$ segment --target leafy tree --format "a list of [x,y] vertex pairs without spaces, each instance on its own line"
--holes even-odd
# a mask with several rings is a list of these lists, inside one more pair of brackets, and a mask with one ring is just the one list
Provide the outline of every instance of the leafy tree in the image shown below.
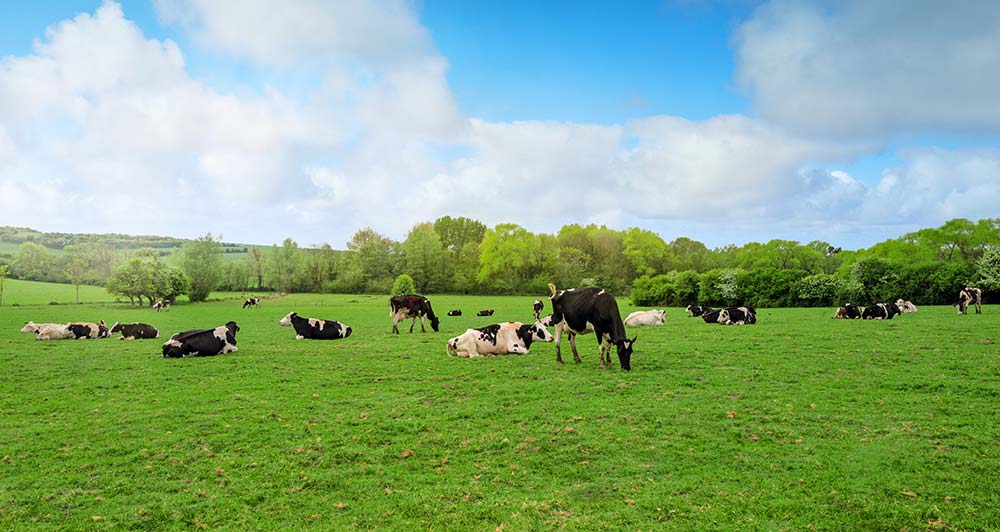
[[711,268],[711,253],[703,243],[686,237],[680,237],[667,244],[675,261],[675,267],[679,270],[693,270],[697,272],[704,272]]
[[980,283],[984,288],[994,291],[1000,290],[1000,248],[995,247],[986,252],[982,258],[976,264],[977,273],[980,279]]
[[143,257],[133,256],[117,268],[111,278],[107,281],[106,288],[110,294],[125,296],[129,298],[131,306],[135,306],[137,298],[140,306],[142,306],[142,299],[145,294],[153,291],[153,272],[148,263]]
[[13,258],[11,266],[12,275],[20,279],[27,280],[41,281],[52,280],[51,274],[54,266],[54,259],[51,253],[44,247],[33,242],[24,242],[19,247]]
[[745,270],[737,268],[712,269],[700,275],[699,282],[699,302],[704,305],[721,306],[731,306],[743,302],[743,296],[738,281]]
[[396,279],[392,287],[390,294],[392,296],[407,295],[416,293],[418,291],[415,287],[414,281],[409,275],[401,274]]
[[418,291],[422,293],[432,290],[439,290],[443,284],[444,272],[442,267],[445,254],[445,250],[440,237],[431,223],[422,223],[413,227],[405,240],[401,245],[403,254],[403,268],[412,278]]
[[212,290],[218,287],[222,278],[222,269],[223,259],[221,243],[209,233],[204,236],[184,244],[180,252],[180,268],[188,276],[191,285],[189,297],[192,302],[204,301]]
[[72,253],[66,264],[65,269],[66,277],[75,287],[75,302],[79,305],[79,287],[84,282],[91,270],[90,265],[85,257],[78,253]]
[[251,277],[248,263],[244,261],[229,261],[223,263],[222,274],[222,279],[219,286],[224,290],[235,291],[244,291],[249,287]]
[[869,304],[887,301],[895,301],[896,297],[892,297],[897,291],[895,283],[898,276],[896,265],[884,259],[876,257],[868,257],[855,262],[851,271],[851,279],[860,284],[861,288],[861,304]]
[[244,259],[250,275],[256,279],[256,288],[258,291],[263,290],[263,282],[265,271],[265,265],[264,252],[256,247],[251,247],[247,255]]
[[280,292],[290,292],[295,291],[302,276],[303,268],[303,254],[298,244],[292,238],[286,238],[281,247],[275,246],[267,253],[266,268],[268,284]]
[[[833,275],[824,273],[807,276],[801,279],[797,286],[797,297],[799,301],[809,306],[839,306],[841,302],[837,300],[838,292],[844,282]],[[849,300],[843,302],[844,303],[851,301]]]
[[487,231],[480,245],[479,270],[477,274],[477,281],[498,291],[508,293],[524,293],[527,289],[527,282],[536,272],[540,248],[540,242],[537,236],[515,224],[499,224],[493,229]]
[[457,252],[470,242],[478,245],[484,237],[487,229],[485,225],[478,221],[464,217],[452,218],[448,215],[435,220],[433,227],[434,231],[439,235],[441,244],[450,252]]
[[371,228],[367,227],[356,232],[352,240],[347,243],[348,250],[354,252],[354,257],[348,264],[346,274],[348,278],[355,277],[361,290],[370,293],[384,293],[391,289],[399,254],[398,244],[390,238],[380,234]]
[[631,228],[625,234],[623,241],[623,252],[630,262],[635,272],[640,275],[651,275],[669,270],[671,256],[670,249],[660,236],[648,230],[637,228]]
[[0,264],[0,306],[2,306],[3,302],[5,283],[6,278],[9,276],[9,266],[6,264]]
[[336,255],[332,248],[329,244],[323,244],[316,249],[304,250],[302,270],[302,278],[299,284],[302,288],[311,292],[319,292],[324,290],[324,287],[328,286],[328,282],[333,276],[336,270],[337,260]]

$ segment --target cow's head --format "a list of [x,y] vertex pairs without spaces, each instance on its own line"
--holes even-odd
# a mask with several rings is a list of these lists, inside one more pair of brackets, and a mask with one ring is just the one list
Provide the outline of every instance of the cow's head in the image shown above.
[[617,341],[615,343],[620,363],[621,368],[627,371],[631,370],[630,361],[633,350],[633,346],[638,337],[634,337],[631,339],[625,339]]
[[278,322],[280,326],[292,326],[292,319],[298,314],[295,312],[290,312]]
[[112,327],[110,330],[110,333],[116,333],[121,332],[123,327],[122,326],[119,322],[116,322]]
[[346,338],[350,336],[352,333],[352,328],[343,324],[341,324],[343,328],[343,334],[342,338]]
[[659,322],[661,323],[665,323],[665,310],[658,310]]
[[39,326],[30,321],[19,331],[25,333],[37,333]]
[[240,331],[240,329],[234,321],[228,321],[225,326],[229,331],[229,332],[235,336],[236,332]]
[[432,328],[435,332],[439,332],[439,327],[440,319],[435,316],[429,318],[430,324]]
[[100,320],[97,325],[98,325],[98,333],[97,338],[105,338],[111,335],[110,334],[109,330],[106,326],[105,322],[102,320]]

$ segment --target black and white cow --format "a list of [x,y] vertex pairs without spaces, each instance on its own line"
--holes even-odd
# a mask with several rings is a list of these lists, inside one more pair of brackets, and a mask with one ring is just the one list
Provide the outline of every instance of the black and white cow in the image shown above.
[[153,309],[158,312],[162,310],[169,311],[171,304],[169,300],[159,300],[153,305]]
[[495,312],[494,309],[485,309],[477,312],[477,316],[493,316],[494,312]]
[[346,338],[350,336],[352,332],[351,327],[334,320],[329,320],[301,317],[295,312],[291,312],[279,321],[280,326],[289,326],[293,327],[296,333],[296,339],[310,339],[329,340]]
[[967,314],[967,309],[970,304],[975,306],[976,314],[981,314],[981,305],[982,293],[981,289],[973,287],[964,287],[959,294],[959,301],[956,307],[959,314]]
[[722,309],[715,310],[709,309],[703,313],[699,316],[707,323],[718,323],[719,319]]
[[163,357],[178,358],[186,356],[210,356],[238,351],[236,344],[236,334],[240,329],[235,322],[231,321],[225,325],[210,329],[197,329],[174,334],[168,341],[163,344],[162,351]]
[[864,308],[862,312],[862,319],[878,320],[887,319],[885,320],[891,319],[895,316],[901,314],[900,309],[893,303],[877,303]]
[[465,333],[449,340],[446,344],[446,354],[464,357],[475,357],[485,355],[514,354],[528,354],[533,341],[550,342],[554,339],[541,323],[525,324],[518,322],[505,322],[479,328],[467,329]]
[[412,318],[410,332],[412,333],[417,319],[420,318],[421,328],[422,332],[426,332],[424,325],[424,317],[428,319],[432,328],[436,333],[439,329],[439,320],[434,314],[429,300],[425,297],[421,295],[403,295],[390,298],[390,316],[393,320],[393,325],[392,332],[398,335],[398,322],[404,319]]
[[611,366],[610,349],[613,344],[616,348],[621,368],[630,372],[630,360],[636,338],[627,338],[616,300],[611,294],[600,288],[576,288],[558,291],[553,283],[549,283],[552,312],[551,323],[553,324],[557,358],[558,363],[563,364],[560,346],[562,333],[569,334],[575,363],[581,363],[575,344],[575,334],[584,334],[590,330],[595,332],[599,346],[601,366]]
[[706,306],[691,305],[686,306],[686,312],[688,312],[690,317],[698,317],[702,316],[706,313],[712,312],[714,310],[710,307]]
[[851,303],[847,303],[843,306],[838,308],[833,319],[860,319],[862,316],[862,309]]
[[120,324],[117,321],[110,330],[110,333],[121,333],[120,340],[151,339],[158,338],[159,334],[158,330],[149,324],[141,323]]
[[733,325],[756,324],[756,311],[754,306],[747,306],[726,308],[719,311],[717,323],[725,325]]
[[534,317],[536,322],[540,321],[540,314],[544,307],[543,301],[538,300],[533,301],[533,311]]
[[88,339],[107,338],[109,335],[109,330],[102,319],[98,323],[84,322],[68,323],[66,326],[75,339]]
[[260,298],[255,297],[251,297],[246,299],[243,305],[244,309],[248,307],[255,308],[260,308]]
[[447,313],[448,316],[462,316],[462,311],[459,309],[455,309],[453,310],[449,310]]

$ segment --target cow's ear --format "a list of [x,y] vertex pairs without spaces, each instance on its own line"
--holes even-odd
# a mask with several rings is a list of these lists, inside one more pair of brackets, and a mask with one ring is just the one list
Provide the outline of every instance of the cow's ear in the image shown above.
[[636,342],[637,338],[637,336],[633,337],[630,341],[631,344],[634,344]]

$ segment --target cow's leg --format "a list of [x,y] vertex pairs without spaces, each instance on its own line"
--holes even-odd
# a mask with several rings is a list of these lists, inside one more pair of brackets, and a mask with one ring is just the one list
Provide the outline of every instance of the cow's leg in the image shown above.
[[556,352],[556,359],[557,363],[561,365],[564,364],[561,355],[561,348],[560,350],[561,343],[562,329],[557,325],[554,331],[554,340]]
[[414,317],[411,320],[411,326],[409,332],[412,333],[417,319],[418,318]]
[[392,333],[397,334],[399,334],[398,325],[399,320],[400,322],[400,318],[399,313],[397,313],[393,315],[393,324]]
[[422,315],[418,318],[420,319],[421,327],[421,332],[424,333],[426,332],[424,324],[424,316]]
[[574,357],[574,362],[578,364],[582,362],[577,349],[575,338],[576,338],[576,334],[571,332],[569,336],[571,347]]
[[976,305],[976,314],[981,314],[981,301],[977,300]]

